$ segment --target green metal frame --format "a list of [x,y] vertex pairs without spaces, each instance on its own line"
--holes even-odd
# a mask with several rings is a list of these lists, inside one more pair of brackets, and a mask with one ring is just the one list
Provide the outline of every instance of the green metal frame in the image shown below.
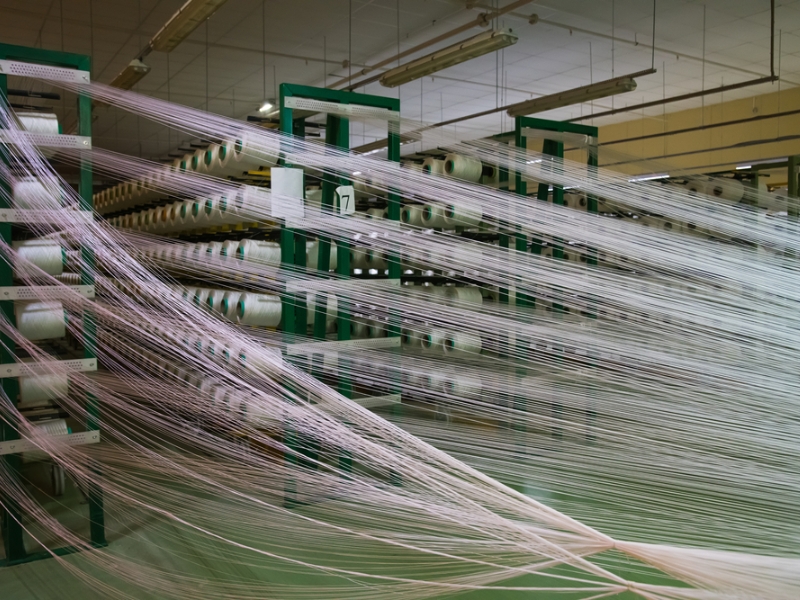
[[[337,103],[387,109],[391,111],[400,112],[399,99],[284,83],[280,85],[280,128],[283,133],[304,137],[304,118],[295,119],[293,109],[286,106],[286,98],[291,97],[300,97]],[[302,269],[306,268],[305,233],[285,226],[281,231],[281,259],[284,270]],[[289,342],[293,336],[302,336],[306,335],[307,307],[301,294],[287,294],[282,305],[282,323]],[[328,114],[326,126],[326,144],[345,150],[349,149],[349,119],[336,115]],[[349,174],[326,172],[323,178],[321,207],[323,211],[335,212],[336,208],[335,190],[338,186],[351,184]],[[313,331],[314,339],[325,340],[325,324],[327,308],[327,298],[317,293]],[[352,316],[348,302],[343,302],[339,305],[337,319],[337,338],[341,341],[350,340]],[[337,252],[337,274],[344,278],[350,277],[350,243],[339,242]],[[319,235],[318,271],[328,273],[330,262],[331,238]],[[388,159],[398,163],[400,159],[400,133],[389,127]],[[389,192],[388,197],[388,220],[399,221],[401,202],[399,194]],[[399,256],[388,256],[388,278],[400,279],[401,271]],[[339,381],[339,392],[348,397],[352,397],[352,382],[346,377]],[[388,333],[390,337],[400,336],[400,319],[389,324]]]
[[[521,116],[515,118],[515,131],[496,135],[493,139],[508,140],[513,139],[517,149],[527,149],[527,139],[524,133],[524,129],[533,129],[546,132],[578,134],[588,136],[592,141],[589,145],[587,164],[591,171],[598,166],[597,142],[598,128],[590,126]],[[501,247],[509,249],[513,237],[515,250],[519,252],[528,252],[528,238],[517,225],[512,232],[506,223],[506,231],[502,231],[502,222],[499,243]],[[542,153],[559,159],[564,159],[564,141],[547,139],[545,134]],[[515,194],[527,196],[527,184],[521,171],[516,171],[515,176]],[[534,308],[536,300],[531,295],[521,294],[516,298],[516,305],[523,307]],[[536,199],[547,202],[550,184],[540,182],[536,194]],[[563,187],[553,185],[553,204],[565,205]],[[565,259],[563,240],[554,239],[553,258]],[[596,197],[590,195],[587,199],[587,213],[598,214],[598,202]],[[503,168],[500,172],[500,189],[508,189],[509,172]],[[545,240],[533,238],[531,245],[531,252],[540,254]],[[587,265],[597,265],[596,252],[590,248],[587,252]],[[525,400],[521,398],[510,399],[517,410],[526,411]],[[561,416],[562,408],[557,402],[552,405],[553,418],[557,420]],[[509,303],[508,289],[501,289],[499,294],[501,303]],[[561,439],[563,433],[560,427],[554,426],[551,435],[556,439]],[[587,424],[594,422],[594,413],[590,408],[587,412]],[[560,305],[553,305],[553,313],[563,313],[566,308]],[[518,376],[524,376],[525,372],[519,372]],[[595,317],[591,310],[588,316]],[[520,346],[519,351],[524,351]]]
[[[356,93],[352,92],[283,83],[280,87],[280,132],[303,138],[305,134],[305,117],[295,118],[293,109],[285,105],[288,97],[298,97],[342,104],[388,109],[399,113],[400,104],[398,99]],[[282,303],[282,326],[287,344],[307,334],[307,307],[303,294],[285,293]],[[306,233],[285,226],[281,230],[281,266],[285,271],[304,270],[306,266]],[[303,439],[290,423],[286,425],[285,438],[286,446],[298,451],[287,455],[286,459],[294,464],[302,462],[301,455],[316,458],[319,450],[317,441]],[[346,150],[350,147],[349,119],[337,115],[327,114],[325,144]],[[323,177],[321,211],[333,213],[337,210],[335,189],[339,186],[352,184],[348,173],[326,171]],[[314,308],[313,338],[324,341],[326,333],[327,296],[318,291]],[[338,302],[337,327],[337,339],[344,342],[351,339],[352,310],[349,302],[343,299]],[[337,275],[349,279],[351,270],[350,255],[351,244],[340,240],[337,247]],[[318,271],[327,275],[330,267],[331,237],[319,236]],[[339,358],[340,375],[336,388],[344,396],[352,399],[353,387],[346,360]],[[389,126],[388,159],[395,162],[400,162],[400,135]],[[389,192],[388,197],[388,220],[400,221],[401,201],[399,194]],[[391,255],[387,257],[389,278],[399,279],[401,275],[400,256]],[[286,486],[284,503],[289,507],[297,505],[294,481],[289,480]],[[399,337],[401,331],[399,315],[395,318],[390,317],[387,333],[388,337]],[[346,474],[352,467],[352,456],[345,451],[339,454],[339,466]],[[312,374],[316,374],[320,358],[312,357]],[[390,393],[399,392],[399,378]],[[282,159],[281,164],[286,167],[292,166]],[[391,477],[396,484],[398,478]]]
[[[0,562],[0,566],[9,566],[50,557],[54,554],[61,556],[80,551],[75,547],[68,547],[30,554],[25,551],[21,510],[13,498],[7,497],[3,500],[7,509],[2,511],[2,535],[6,559]],[[0,59],[11,60],[90,71],[92,62],[89,56],[10,45],[0,43]],[[105,535],[105,521],[102,490],[90,482],[88,492],[90,531],[90,544],[95,547],[107,546]],[[83,156],[81,163],[78,191],[80,196],[80,209],[88,211],[93,211],[92,166],[89,157]],[[96,325],[93,313],[88,311],[83,314],[84,332],[84,358],[96,358]],[[91,137],[91,98],[81,93],[78,97],[78,135]],[[94,285],[94,252],[91,247],[83,246],[81,251],[85,267],[81,273],[81,285]],[[94,431],[100,429],[100,411],[97,398],[90,393],[87,397],[87,430]],[[8,336],[0,334],[0,364],[14,361],[15,346]],[[20,389],[16,378],[3,378],[2,385],[6,400],[15,404]],[[16,454],[2,456],[6,471],[20,478],[21,455]],[[0,286],[13,286],[13,271],[10,259],[0,262]],[[14,423],[4,422],[0,430],[0,441],[19,439],[19,433]],[[0,310],[11,323],[15,324],[13,301],[0,301]],[[9,182],[0,179],[0,185],[5,193],[0,200],[0,206],[7,209],[11,192]],[[10,246],[12,237],[12,227],[10,223],[0,223],[0,236]],[[0,100],[9,109],[7,98],[7,75],[0,75]],[[92,465],[92,470],[99,475],[98,465]],[[9,157],[4,154],[2,159],[7,162]]]

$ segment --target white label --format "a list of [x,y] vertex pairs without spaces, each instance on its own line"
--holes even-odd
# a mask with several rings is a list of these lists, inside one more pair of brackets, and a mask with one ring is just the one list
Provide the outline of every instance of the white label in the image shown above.
[[271,215],[276,218],[287,219],[302,219],[304,215],[304,206],[303,193],[304,185],[303,170],[298,168],[281,168],[273,167],[271,171],[272,195],[272,208]]
[[339,214],[344,215],[353,214],[355,211],[355,194],[353,186],[340,186],[336,189],[336,193],[339,199]]

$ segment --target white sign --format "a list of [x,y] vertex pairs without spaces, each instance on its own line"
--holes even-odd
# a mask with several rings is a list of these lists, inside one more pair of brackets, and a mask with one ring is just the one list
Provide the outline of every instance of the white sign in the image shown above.
[[355,212],[355,194],[353,186],[340,186],[336,189],[336,193],[339,199],[339,215],[347,215]]
[[272,199],[271,216],[283,219],[304,219],[304,202],[303,198],[304,186],[303,170],[299,168],[282,168],[272,167],[271,172],[271,185]]

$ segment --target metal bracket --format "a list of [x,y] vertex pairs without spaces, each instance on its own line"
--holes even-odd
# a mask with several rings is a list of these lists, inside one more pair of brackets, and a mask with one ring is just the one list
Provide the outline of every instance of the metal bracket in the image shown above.
[[330,293],[336,294],[356,290],[376,288],[387,288],[400,287],[401,283],[400,279],[363,279],[337,280],[322,279],[322,280],[286,281],[286,292],[291,293],[314,292],[321,290]]
[[88,84],[91,80],[89,71],[80,70],[11,60],[0,60],[0,74],[5,75],[12,75],[46,80],[67,82],[68,83]]
[[17,142],[20,137],[25,138],[27,142],[38,147],[58,148],[77,149],[88,150],[92,149],[92,142],[90,137],[82,136],[41,133],[37,133],[20,130],[14,130],[13,135],[8,131],[0,131],[0,142],[8,144],[13,144]]
[[18,377],[52,373],[53,371],[82,372],[97,371],[97,359],[93,358],[81,359],[58,361],[52,361],[32,363],[12,363],[0,364],[0,378]]
[[22,286],[0,287],[0,301],[9,300],[39,300],[42,296],[46,296],[52,299],[68,297],[67,290],[78,293],[87,298],[91,299],[95,297],[95,285],[71,285],[69,286]]
[[354,118],[368,118],[399,122],[400,118],[399,112],[384,108],[372,107],[355,104],[344,104],[294,96],[285,97],[284,103],[285,107],[295,109],[332,114]]
[[[39,436],[40,438],[46,438],[57,439],[59,444],[64,444],[70,446],[75,446],[93,444],[100,442],[100,430],[95,430],[64,435],[54,436]],[[26,439],[22,439],[0,442],[0,455],[4,455],[35,451],[43,451],[42,447],[36,444],[32,440]]]
[[286,354],[290,356],[294,356],[320,353],[325,354],[336,353],[343,350],[374,349],[392,348],[401,346],[401,339],[398,335],[393,337],[377,338],[337,341],[308,342],[286,345]]
[[401,403],[401,394],[397,393],[398,394],[391,394],[378,396],[374,396],[355,399],[352,401],[364,408],[370,409],[379,407],[392,405]]
[[32,209],[8,209],[0,209],[0,222],[9,223],[42,223],[49,224],[56,223],[63,224],[66,214],[76,215],[81,219],[87,222],[93,222],[94,216],[92,211],[77,210],[65,211],[62,209],[44,210]]

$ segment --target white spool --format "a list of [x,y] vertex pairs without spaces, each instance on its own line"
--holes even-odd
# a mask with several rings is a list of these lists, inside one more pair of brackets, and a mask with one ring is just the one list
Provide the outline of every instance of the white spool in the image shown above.
[[350,269],[359,269],[363,270],[367,268],[366,261],[366,255],[367,249],[361,246],[351,247],[350,254]]
[[370,270],[374,269],[375,270],[382,271],[386,269],[388,265],[387,261],[383,252],[373,249],[366,249],[364,256],[364,264],[366,269]]
[[442,351],[444,341],[449,333],[447,330],[439,328],[433,328],[429,327],[423,329],[421,332],[421,347],[425,350],[438,351]]
[[55,180],[49,181],[44,181],[33,178],[25,178],[16,182],[13,187],[13,199],[14,207],[18,209],[29,209],[48,210],[60,208],[61,202],[61,197],[60,188]]
[[279,297],[271,295],[251,293],[244,293],[239,299],[237,303],[237,322],[242,325],[272,327],[278,327],[281,320],[281,309],[282,305]]
[[193,297],[192,301],[194,305],[200,308],[208,308],[208,303],[207,301],[209,296],[213,290],[208,288],[197,288]]
[[388,209],[382,208],[384,209],[378,208],[371,208],[366,211],[366,217],[370,219],[374,219],[378,220],[387,218],[388,214]]
[[481,306],[483,301],[483,296],[480,288],[476,287],[463,287],[449,286],[444,288],[445,291],[444,295],[449,305],[462,307],[471,306]]
[[[55,419],[36,423],[34,427],[39,435],[44,436],[52,437],[68,435],[70,431],[65,419]],[[38,461],[46,460],[50,457],[46,452],[37,450],[35,451],[22,453],[22,462],[27,463]]]
[[459,398],[465,398],[476,399],[481,397],[482,393],[482,383],[481,379],[469,375],[469,374],[453,369],[449,369],[445,371],[446,380],[444,383],[444,393],[448,396]]
[[180,202],[177,214],[176,226],[177,230],[183,230],[191,228],[194,223],[194,219],[192,215],[192,209],[194,202],[193,200],[185,200],[187,201]]
[[20,400],[17,406],[18,409],[23,410],[38,408],[50,405],[52,400],[65,397],[68,393],[68,376],[65,371],[64,373],[51,373],[22,377],[19,378],[19,394]]
[[401,332],[401,342],[404,347],[409,348],[421,348],[421,338],[420,334],[416,330],[409,328],[403,328]]
[[209,243],[206,252],[207,257],[213,259],[219,259],[223,245],[224,242],[214,241]]
[[564,196],[564,200],[565,206],[575,210],[581,210],[585,211],[587,208],[587,201],[586,196],[582,194],[572,193],[565,193]]
[[206,199],[202,209],[205,214],[204,225],[213,226],[219,226],[227,224],[229,221],[229,216],[221,210],[223,199],[221,195],[215,195]]
[[436,159],[431,157],[427,157],[423,162],[422,167],[422,172],[430,174],[440,175],[444,174],[445,162],[444,160]]
[[369,330],[367,320],[362,317],[358,317],[352,319],[350,327],[351,329],[351,339],[364,339],[368,338],[368,334]]
[[240,240],[227,240],[222,243],[222,247],[220,251],[220,257],[228,259],[235,259],[237,250],[240,244]]
[[442,347],[445,354],[476,354],[480,353],[482,345],[481,337],[479,336],[464,332],[448,331],[442,343]]
[[21,335],[31,341],[60,338],[66,335],[66,315],[62,303],[58,301],[34,301],[32,302],[15,302],[15,312],[17,328]]
[[707,187],[709,195],[726,202],[731,203],[737,203],[741,201],[744,195],[744,187],[741,181],[735,179],[725,178],[711,180]]
[[422,209],[420,206],[412,205],[408,205],[401,208],[401,221],[405,224],[419,227],[423,226],[422,215]]
[[435,204],[425,204],[422,208],[422,225],[426,227],[435,228],[444,228],[446,224],[444,216],[445,208],[444,206]]
[[215,289],[211,289],[206,299],[206,304],[207,308],[216,314],[221,315],[222,313],[222,300],[226,292],[223,290]]
[[210,226],[208,215],[205,210],[206,198],[198,198],[192,202],[190,215],[189,219],[191,228],[204,228]]
[[15,262],[15,275],[20,276],[33,276],[36,270],[30,267],[33,265],[47,274],[54,276],[62,274],[66,258],[66,253],[60,245],[52,240],[41,239],[13,242],[13,248],[17,253],[20,260]]
[[[16,113],[23,130],[32,133],[39,133],[44,134],[57,135],[61,133],[58,122],[57,115],[50,113],[28,112],[30,113]],[[50,158],[56,154],[57,150],[53,148],[40,148],[40,152],[47,158]]]
[[[221,161],[222,165],[234,175],[241,176],[244,172],[258,169],[262,167],[272,167],[277,163],[278,149],[276,141],[265,139],[263,135],[258,137],[246,135],[236,140],[229,148],[226,161]],[[270,148],[264,148],[265,144]]]
[[481,161],[469,156],[451,153],[446,155],[444,163],[444,172],[449,176],[471,182],[478,182],[482,175],[482,165]]
[[197,149],[194,153],[190,155],[191,157],[187,166],[187,170],[192,172],[202,174],[206,172],[206,168],[204,160],[205,149]]
[[415,291],[426,295],[434,298],[438,298],[444,300],[448,292],[448,286],[422,285],[424,286],[415,286],[411,289]]
[[206,175],[213,176],[219,176],[220,167],[219,166],[219,160],[220,144],[212,144],[202,152],[202,166],[199,172]]
[[373,319],[367,320],[367,338],[382,338],[387,336],[386,324],[382,321]]
[[281,251],[280,244],[273,242],[245,239],[240,242],[236,252],[236,257],[242,260],[270,266],[280,266],[281,262]]
[[471,228],[478,227],[483,219],[483,215],[481,213],[454,206],[455,205],[449,205],[445,207],[443,215],[444,217],[445,228],[451,229],[456,227]]
[[223,294],[220,307],[222,315],[227,319],[234,322],[236,321],[236,315],[238,308],[238,302],[244,292],[237,291],[228,291]]
[[[308,269],[318,269],[319,249],[319,241],[316,240],[306,242],[306,264]],[[331,241],[330,246],[330,259],[329,270],[336,270],[338,262],[337,257],[337,246],[335,242]]]

